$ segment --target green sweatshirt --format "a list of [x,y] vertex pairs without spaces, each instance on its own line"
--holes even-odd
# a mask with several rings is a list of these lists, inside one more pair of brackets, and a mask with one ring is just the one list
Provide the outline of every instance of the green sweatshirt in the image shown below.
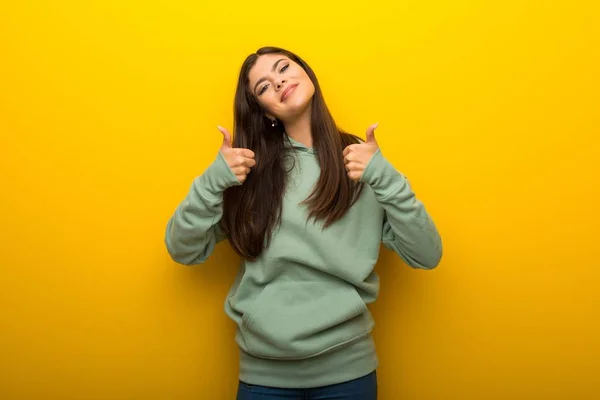
[[[299,205],[310,193],[320,174],[320,168],[313,150],[286,136],[296,158],[284,197],[281,225],[276,229],[270,245],[255,262],[243,261],[225,302],[225,312],[237,324],[236,341],[240,349],[239,379],[250,384],[295,388],[313,387],[333,384],[364,376],[377,368],[378,360],[371,332],[375,323],[366,305],[376,300],[379,290],[379,279],[374,270],[381,244],[394,251],[411,267],[425,269],[437,267],[442,255],[441,238],[432,220],[412,190],[407,179],[386,160],[379,149],[373,156],[360,179],[367,183],[360,198],[342,219],[323,231],[320,222],[307,222],[307,207]],[[216,244],[226,238],[219,224],[222,214],[222,194],[227,187],[240,184],[220,153],[215,161],[194,181],[188,194],[167,223],[165,242],[170,255],[178,264],[193,265],[203,263],[211,254]]]

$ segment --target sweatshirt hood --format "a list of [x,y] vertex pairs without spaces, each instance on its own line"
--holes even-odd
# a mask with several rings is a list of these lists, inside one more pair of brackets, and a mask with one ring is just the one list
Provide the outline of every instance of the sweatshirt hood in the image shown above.
[[297,141],[292,138],[286,133],[284,133],[284,142],[286,146],[287,147],[296,149],[296,150],[310,154],[315,154],[315,152],[314,148],[310,148],[303,144]]

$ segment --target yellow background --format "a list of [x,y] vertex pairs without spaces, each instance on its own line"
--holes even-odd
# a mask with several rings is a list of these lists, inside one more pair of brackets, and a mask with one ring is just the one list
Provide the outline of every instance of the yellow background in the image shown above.
[[375,307],[381,399],[591,399],[600,397],[600,244],[600,161],[599,8],[590,1],[373,1],[358,3],[313,1],[293,2],[202,1],[90,2],[64,1],[8,1],[0,7],[0,160],[2,184],[0,206],[0,399],[233,399],[238,363],[232,323],[224,317],[223,301],[236,270],[236,258],[226,242],[218,247],[211,261],[194,269],[172,263],[162,245],[165,223],[194,180],[214,159],[222,138],[215,126],[231,127],[233,94],[242,58],[262,45],[284,46],[302,55],[317,72],[330,107],[341,127],[361,135],[372,122],[381,121],[376,135],[385,155],[406,174],[437,223],[444,240],[444,259],[436,271],[414,271],[385,250],[378,266],[383,288]]

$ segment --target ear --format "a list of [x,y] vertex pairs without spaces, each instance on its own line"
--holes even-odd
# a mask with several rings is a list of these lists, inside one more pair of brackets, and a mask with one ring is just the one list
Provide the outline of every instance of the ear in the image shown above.
[[272,126],[275,127],[277,124],[277,120],[273,115],[266,113],[265,114],[265,118],[267,118]]

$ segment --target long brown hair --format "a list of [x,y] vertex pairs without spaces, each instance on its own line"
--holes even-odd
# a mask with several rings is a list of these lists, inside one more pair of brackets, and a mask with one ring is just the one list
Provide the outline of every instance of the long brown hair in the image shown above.
[[224,193],[223,214],[221,224],[234,250],[245,259],[255,260],[269,244],[273,230],[281,221],[282,202],[287,180],[285,157],[290,147],[286,146],[283,124],[279,120],[274,128],[249,88],[249,73],[259,56],[266,54],[283,54],[298,64],[305,70],[316,90],[312,99],[311,124],[313,145],[321,171],[313,191],[303,203],[308,205],[309,219],[323,220],[323,229],[342,218],[359,196],[364,184],[353,182],[347,175],[342,154],[345,147],[359,142],[359,138],[339,129],[326,105],[316,75],[306,62],[292,52],[276,47],[263,47],[246,58],[241,68],[235,95],[233,147],[251,149],[255,154],[256,163],[242,185],[228,188]]

